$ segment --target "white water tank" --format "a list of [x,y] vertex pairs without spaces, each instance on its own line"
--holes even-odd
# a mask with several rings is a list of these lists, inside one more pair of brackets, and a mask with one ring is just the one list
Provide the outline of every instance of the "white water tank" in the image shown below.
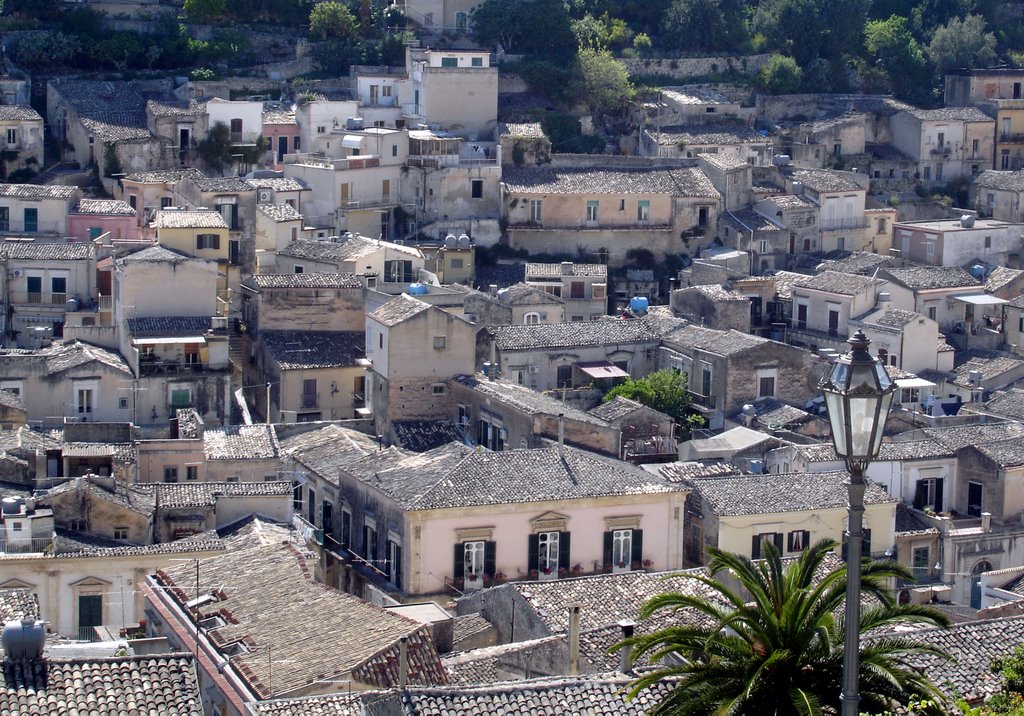
[[45,621],[24,619],[6,622],[2,634],[2,644],[6,657],[10,659],[42,659],[45,642]]

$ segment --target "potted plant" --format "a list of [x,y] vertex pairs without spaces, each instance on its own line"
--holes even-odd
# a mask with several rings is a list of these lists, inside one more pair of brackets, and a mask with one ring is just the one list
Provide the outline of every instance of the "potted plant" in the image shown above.
[[620,573],[630,571],[630,564],[624,561],[618,561],[620,562],[614,563],[612,573]]
[[575,577],[581,576],[583,572],[583,568],[581,564],[578,563],[572,567],[572,575]]
[[468,573],[465,577],[465,590],[475,590],[483,587],[483,575],[479,573]]
[[569,576],[569,569],[561,566],[558,570],[558,578],[565,578]]
[[653,561],[649,559],[643,559],[642,565],[645,570],[649,572],[654,571],[653,566]]
[[538,576],[540,580],[551,580],[557,578],[557,570],[556,570],[549,566],[544,566],[546,567],[541,568]]

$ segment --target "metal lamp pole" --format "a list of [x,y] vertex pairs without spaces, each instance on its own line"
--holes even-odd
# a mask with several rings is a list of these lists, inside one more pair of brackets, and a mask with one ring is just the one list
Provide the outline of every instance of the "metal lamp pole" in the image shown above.
[[860,594],[861,588],[864,502],[866,486],[864,474],[869,463],[878,454],[886,420],[896,387],[890,379],[883,363],[868,353],[869,340],[859,329],[849,340],[851,351],[837,359],[819,386],[824,396],[837,455],[845,460],[849,473],[848,494],[847,574],[842,692],[840,698],[842,716],[859,716],[859,690]]

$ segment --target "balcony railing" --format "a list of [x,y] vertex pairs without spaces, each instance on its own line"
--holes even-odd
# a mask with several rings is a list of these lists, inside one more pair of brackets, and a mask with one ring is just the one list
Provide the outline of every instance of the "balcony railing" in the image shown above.
[[715,409],[716,403],[716,396],[710,395],[699,395],[701,394],[691,392],[690,395],[692,403],[709,409]]
[[304,409],[310,408],[314,408],[318,407],[318,394],[308,394],[304,393],[301,397],[301,407]]
[[46,553],[52,551],[53,545],[53,537],[38,537],[36,538],[14,539],[0,539],[0,554]]
[[25,294],[25,302],[31,304],[41,304],[43,301],[43,294],[38,292],[29,292]]
[[353,392],[351,395],[352,399],[352,408],[360,408],[365,407],[366,402],[365,395],[360,393]]
[[206,370],[211,366],[200,361],[159,359],[146,356],[139,356],[139,369],[140,375],[146,376],[162,374],[200,373]]
[[112,308],[112,297],[108,295],[107,296],[101,295],[99,297],[99,309],[102,311],[110,311]]
[[951,153],[951,147],[948,145],[939,145],[941,146],[933,147],[930,151],[931,156],[949,156]]
[[999,142],[1002,143],[1007,143],[1020,144],[1024,143],[1024,133],[1006,133],[1000,135]]
[[77,630],[77,638],[79,641],[92,642],[98,642],[101,640],[97,632],[97,626],[80,626]]

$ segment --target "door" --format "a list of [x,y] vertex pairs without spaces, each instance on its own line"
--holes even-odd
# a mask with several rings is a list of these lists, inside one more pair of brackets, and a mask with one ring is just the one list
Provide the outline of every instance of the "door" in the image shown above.
[[79,637],[91,641],[98,640],[94,633],[93,627],[102,625],[103,620],[102,615],[102,595],[79,595],[78,600],[78,615]]
[[839,316],[839,312],[837,311],[830,310],[828,317],[828,332],[830,336],[835,336],[838,334]]
[[806,329],[807,317],[807,305],[802,304],[797,306],[797,322],[798,328],[802,330]]
[[380,87],[377,85],[370,85],[370,106],[376,106],[379,101],[379,93]]
[[278,162],[283,162],[283,158],[288,152],[288,139],[285,135],[278,138],[278,153],[279,155]]
[[982,512],[982,500],[983,488],[981,483],[973,482],[969,482],[968,489],[968,499],[967,512],[969,516],[980,517]]
[[24,208],[24,232],[38,232],[38,210],[35,208]]

